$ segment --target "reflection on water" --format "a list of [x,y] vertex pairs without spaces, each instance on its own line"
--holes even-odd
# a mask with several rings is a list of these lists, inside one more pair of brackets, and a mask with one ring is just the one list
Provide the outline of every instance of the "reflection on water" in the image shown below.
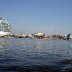
[[0,39],[0,72],[28,72],[26,71],[31,72],[68,72],[72,71],[72,41],[60,40],[52,40],[36,39],[2,39],[4,38]]
[[4,39],[0,39],[0,55],[4,54],[6,52],[8,48],[7,46],[10,44]]

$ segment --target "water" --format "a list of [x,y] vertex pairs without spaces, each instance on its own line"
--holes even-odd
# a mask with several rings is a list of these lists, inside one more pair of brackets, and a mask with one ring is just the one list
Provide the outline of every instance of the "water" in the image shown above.
[[13,39],[6,38],[8,39],[4,38],[6,39],[0,39],[0,72],[71,72],[72,70],[72,41],[64,40],[52,40],[36,39],[15,39],[11,38]]

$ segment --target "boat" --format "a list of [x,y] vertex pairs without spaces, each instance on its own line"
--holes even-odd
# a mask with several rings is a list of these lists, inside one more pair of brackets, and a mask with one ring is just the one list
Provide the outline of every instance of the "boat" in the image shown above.
[[0,17],[0,36],[3,36],[10,35],[11,31],[11,23],[5,20],[4,18]]

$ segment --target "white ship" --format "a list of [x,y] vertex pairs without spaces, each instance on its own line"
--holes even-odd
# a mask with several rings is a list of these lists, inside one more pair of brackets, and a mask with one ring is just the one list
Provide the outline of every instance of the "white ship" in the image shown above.
[[9,35],[11,31],[11,26],[10,22],[7,22],[4,18],[0,17],[0,36],[2,36]]

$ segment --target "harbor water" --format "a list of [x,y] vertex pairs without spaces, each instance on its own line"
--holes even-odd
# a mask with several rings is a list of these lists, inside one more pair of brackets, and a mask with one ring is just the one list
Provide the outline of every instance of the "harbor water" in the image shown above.
[[0,72],[71,72],[72,70],[72,41],[70,40],[52,40],[38,39],[34,39],[18,38],[3,38],[1,39],[0,40]]

